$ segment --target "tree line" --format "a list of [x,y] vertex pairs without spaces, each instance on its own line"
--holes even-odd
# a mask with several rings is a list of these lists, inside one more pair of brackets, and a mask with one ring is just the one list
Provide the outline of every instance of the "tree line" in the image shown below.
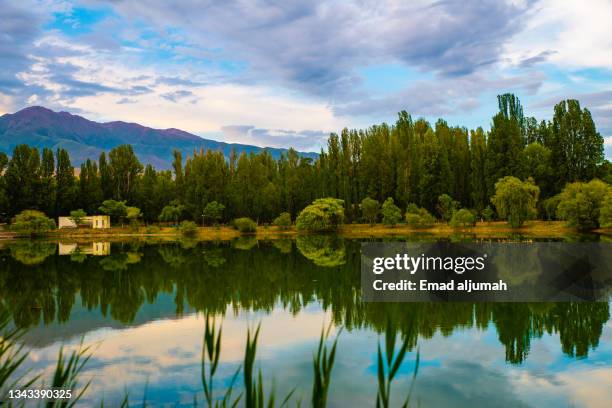
[[[339,134],[332,133],[317,159],[303,157],[292,148],[275,160],[269,152],[236,154],[233,150],[228,158],[218,151],[195,151],[186,158],[175,150],[171,170],[158,170],[139,161],[130,145],[121,145],[95,159],[87,159],[75,173],[67,150],[60,148],[55,151],[20,145],[15,148],[11,157],[0,152],[0,212],[6,221],[25,209],[36,209],[56,218],[79,208],[96,215],[105,200],[114,200],[140,209],[143,221],[150,223],[165,218],[226,221],[239,217],[249,217],[259,222],[270,222],[282,212],[288,212],[293,219],[315,199],[332,196],[343,201],[345,219],[350,222],[364,220],[360,203],[367,198],[383,203],[390,197],[398,207],[405,209],[410,203],[445,218],[440,211],[440,197],[446,195],[460,208],[469,208],[479,216],[494,211],[490,206],[497,181],[510,175],[522,180],[530,178],[539,189],[540,203],[559,194],[568,183],[599,178],[608,183],[612,181],[612,165],[604,159],[603,138],[598,132],[588,109],[582,108],[577,100],[566,100],[557,104],[551,121],[526,117],[519,99],[510,93],[498,96],[499,112],[493,117],[490,131],[451,126],[441,118],[433,125],[424,119],[413,120],[407,112],[401,111],[393,125],[384,123],[360,130],[345,129]],[[542,218],[547,214],[541,203],[538,209]],[[207,217],[206,207],[213,212]]]

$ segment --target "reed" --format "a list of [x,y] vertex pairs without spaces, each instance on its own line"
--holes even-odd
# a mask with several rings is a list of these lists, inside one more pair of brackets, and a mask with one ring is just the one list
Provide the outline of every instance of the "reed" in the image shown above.
[[341,329],[338,333],[335,340],[332,345],[328,350],[327,342],[332,326],[331,322],[327,329],[323,328],[321,334],[316,355],[313,358],[313,362],[314,376],[311,402],[313,408],[322,408],[326,407],[329,387],[331,379],[331,374],[335,359],[337,344]]
[[[385,354],[383,358],[380,342],[378,344],[377,355],[378,377],[378,390],[376,400],[376,407],[388,408],[390,404],[391,385],[403,361],[408,350],[410,336],[405,334],[401,346],[396,355],[395,351],[397,330],[393,326],[389,320],[386,325],[385,338]],[[420,357],[420,351],[417,349],[415,365],[408,393],[402,407],[408,407],[409,405],[419,367]]]
[[25,334],[25,330],[15,329],[7,329],[10,322],[10,316],[4,309],[0,313],[0,401],[6,401],[8,398],[8,390],[20,388],[27,388],[36,382],[40,376],[36,376],[28,380],[24,380],[28,372],[14,377],[17,370],[28,356],[28,352],[24,351],[23,345],[18,345],[19,339]]
[[[72,390],[74,393],[78,388],[79,378],[85,366],[91,357],[90,346],[84,346],[82,340],[78,349],[73,351],[67,359],[64,353],[63,345],[60,349],[54,374],[51,383],[51,388],[56,389]],[[77,403],[91,384],[90,379],[70,400],[53,400],[47,401],[46,408],[52,408],[58,407],[65,408],[71,408]]]
[[[201,361],[201,379],[204,391],[205,400],[208,407],[224,408],[237,406],[242,396],[242,393],[230,404],[234,385],[240,371],[240,366],[236,371],[222,399],[220,400],[215,400],[213,392],[213,380],[218,366],[221,350],[222,326],[217,332],[215,319],[207,314],[205,320],[205,326],[204,337]],[[197,406],[197,397],[193,403]]]
[[[266,397],[263,384],[263,375],[260,367],[257,376],[254,375],[255,367],[255,362],[258,338],[260,331],[261,324],[258,325],[253,335],[250,328],[247,331],[247,339],[245,351],[243,377],[244,377],[245,397],[245,403],[247,408],[262,408],[266,407],[271,408],[275,407],[276,395],[274,381],[273,383],[266,402]],[[282,401],[279,407],[286,407],[295,391],[295,387],[285,397]]]

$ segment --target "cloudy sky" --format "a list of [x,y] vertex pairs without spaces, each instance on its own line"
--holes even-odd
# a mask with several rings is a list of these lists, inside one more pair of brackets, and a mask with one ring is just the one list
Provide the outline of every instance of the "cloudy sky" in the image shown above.
[[271,146],[294,146],[303,150],[317,150],[328,132],[393,120],[401,109],[431,120],[442,117],[454,125],[489,127],[498,93],[513,92],[521,98],[529,115],[550,119],[553,104],[564,98],[577,98],[593,112],[599,131],[607,138],[607,155],[611,157],[612,133],[612,6],[611,0],[405,1],[394,0],[280,1],[197,1],[0,0],[0,114],[35,105],[70,111],[98,121],[123,120],[160,128],[176,127],[214,139]]

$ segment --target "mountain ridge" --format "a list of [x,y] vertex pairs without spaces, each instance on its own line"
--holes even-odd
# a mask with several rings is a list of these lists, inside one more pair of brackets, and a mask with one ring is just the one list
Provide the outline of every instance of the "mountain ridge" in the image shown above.
[[[133,122],[118,121],[104,122],[96,122],[65,111],[56,112],[43,106],[30,106],[13,113],[8,113],[0,116],[0,150],[11,156],[14,147],[20,144],[27,144],[41,149],[45,147],[55,149],[62,147],[69,152],[73,165],[77,166],[88,158],[96,160],[102,151],[107,151],[121,144],[131,144],[136,154],[143,163],[152,165],[159,169],[171,169],[172,151],[177,148],[182,151],[184,157],[199,149],[221,151],[227,158],[234,147],[238,153],[268,151],[276,158],[289,149],[275,148],[236,143],[230,143],[204,138],[177,128],[158,129],[149,127]],[[298,152],[303,157],[316,158],[318,154],[311,152]]]

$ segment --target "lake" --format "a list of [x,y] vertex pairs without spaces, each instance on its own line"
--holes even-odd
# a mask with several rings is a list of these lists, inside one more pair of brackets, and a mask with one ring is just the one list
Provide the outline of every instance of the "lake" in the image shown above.
[[[360,301],[360,241],[332,236],[305,236],[292,240],[258,241],[247,236],[231,242],[182,242],[56,243],[37,241],[4,242],[0,250],[0,299],[17,326],[28,330],[22,341],[30,351],[24,367],[35,373],[44,372],[47,383],[62,345],[73,351],[81,343],[93,345],[92,356],[81,375],[81,383],[93,379],[79,405],[118,405],[128,392],[130,403],[142,403],[144,394],[150,406],[192,406],[195,398],[202,403],[201,356],[206,315],[216,316],[217,329],[222,324],[221,356],[214,386],[219,396],[243,361],[247,330],[261,324],[256,363],[262,370],[266,393],[274,383],[278,401],[294,388],[291,406],[299,399],[309,406],[312,386],[312,362],[323,327],[331,326],[329,345],[339,332],[337,354],[332,373],[328,407],[374,406],[377,389],[377,344],[384,345],[387,326],[408,340],[409,347],[391,388],[392,407],[405,400],[419,361],[410,402],[425,407],[457,407],[494,406],[581,407],[607,407],[612,397],[612,327],[609,302],[589,303],[369,303]],[[242,390],[242,377],[237,378],[236,395]],[[598,239],[579,235],[570,239]]]

